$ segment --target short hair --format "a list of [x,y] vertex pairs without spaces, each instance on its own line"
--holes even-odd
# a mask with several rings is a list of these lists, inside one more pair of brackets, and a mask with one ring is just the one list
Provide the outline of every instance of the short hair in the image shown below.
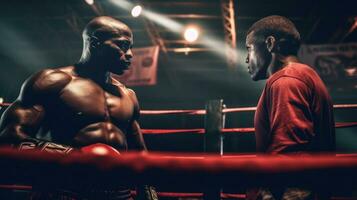
[[280,53],[287,55],[296,55],[298,50],[300,46],[301,39],[300,38],[300,34],[296,28],[292,21],[285,17],[276,15],[272,15],[274,16],[269,16],[261,19],[253,24],[247,31],[247,35],[254,31],[253,42],[264,41],[269,36],[273,36],[279,41]]

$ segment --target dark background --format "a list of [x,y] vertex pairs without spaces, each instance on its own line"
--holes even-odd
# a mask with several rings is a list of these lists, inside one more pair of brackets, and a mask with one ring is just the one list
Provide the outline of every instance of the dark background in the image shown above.
[[[225,51],[218,46],[214,49],[188,53],[174,53],[172,49],[186,47],[205,47],[202,41],[192,45],[185,44],[180,34],[174,33],[166,28],[142,17],[132,18],[129,11],[118,7],[109,0],[99,0],[91,7],[82,0],[20,0],[16,1],[2,1],[0,7],[0,97],[3,97],[5,102],[11,102],[16,98],[22,82],[31,74],[44,68],[74,64],[80,57],[82,45],[81,30],[94,16],[107,15],[116,17],[128,24],[134,32],[134,48],[154,45],[158,40],[162,41],[158,67],[158,83],[154,86],[143,86],[131,87],[136,91],[142,110],[161,109],[204,109],[206,101],[214,99],[223,99],[228,108],[247,106],[255,106],[265,82],[253,82],[248,75],[245,63],[245,33],[252,23],[263,17],[274,14],[286,16],[294,22],[301,33],[304,44],[328,44],[355,43],[357,39],[357,32],[355,28],[357,14],[355,1],[341,0],[235,0],[234,6],[237,40],[237,47],[239,54],[238,64],[233,68],[229,68],[225,59],[216,52]],[[170,18],[182,24],[198,24],[202,29],[202,34],[208,34],[224,42],[224,32],[220,0],[176,0],[172,1],[160,0],[140,1],[146,8]],[[150,150],[183,151],[203,151],[203,136],[195,134],[175,134],[177,135],[145,136]],[[166,115],[164,116],[142,116],[140,121],[142,128],[204,128],[204,116]],[[335,104],[357,103],[357,81],[347,82],[343,79],[325,80],[330,91]],[[254,152],[254,134],[226,134],[225,139],[225,151],[230,152]],[[357,152],[357,128],[337,129],[338,152]],[[236,113],[227,115],[226,127],[252,127],[254,113]],[[357,121],[357,110],[336,110],[335,115],[336,121]],[[154,39],[147,33],[157,32]],[[167,48],[166,52],[161,48]]]

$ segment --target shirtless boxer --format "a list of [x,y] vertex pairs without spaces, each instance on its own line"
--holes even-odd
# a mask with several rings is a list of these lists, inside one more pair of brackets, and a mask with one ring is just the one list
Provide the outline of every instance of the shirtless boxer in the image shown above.
[[[129,67],[133,56],[132,52],[133,38],[132,32],[127,25],[111,17],[96,17],[85,28],[82,35],[84,44],[81,58],[77,64],[53,69],[45,69],[35,74],[25,81],[18,98],[4,113],[1,119],[0,130],[0,140],[2,144],[10,144],[21,150],[38,149],[43,151],[66,154],[78,149],[88,152],[99,146],[113,153],[125,152],[130,149],[146,151],[146,147],[137,121],[139,116],[139,105],[134,91],[127,88],[119,82],[111,78],[110,73],[121,74]],[[130,190],[120,190],[105,199],[131,199]],[[155,198],[156,194],[150,187],[146,187],[146,195]]]

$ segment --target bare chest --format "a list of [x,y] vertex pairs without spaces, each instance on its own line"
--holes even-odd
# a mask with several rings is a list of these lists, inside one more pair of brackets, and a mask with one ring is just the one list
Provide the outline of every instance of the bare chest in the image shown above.
[[102,121],[111,121],[115,123],[126,123],[132,119],[134,111],[134,103],[130,97],[126,89],[112,86],[108,89],[104,89],[92,81],[83,79],[74,79],[67,86],[63,88],[58,97],[55,104],[51,109],[54,110],[61,116],[65,116],[77,120],[92,121],[90,123]]

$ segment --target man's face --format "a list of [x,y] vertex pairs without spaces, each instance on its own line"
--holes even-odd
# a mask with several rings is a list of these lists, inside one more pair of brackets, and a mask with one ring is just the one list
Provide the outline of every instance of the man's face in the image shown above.
[[103,41],[101,47],[100,46],[101,52],[101,58],[102,62],[105,66],[107,71],[120,75],[124,73],[124,71],[128,69],[131,63],[131,60],[133,56],[132,50],[133,40],[132,34],[130,30],[125,30],[119,34],[119,33],[110,38]]
[[248,65],[248,71],[251,77],[254,81],[262,80],[267,78],[267,69],[269,65],[271,60],[271,56],[267,49],[267,48],[264,41],[255,41],[254,37],[254,31],[247,35],[246,40],[247,55],[246,62]]

